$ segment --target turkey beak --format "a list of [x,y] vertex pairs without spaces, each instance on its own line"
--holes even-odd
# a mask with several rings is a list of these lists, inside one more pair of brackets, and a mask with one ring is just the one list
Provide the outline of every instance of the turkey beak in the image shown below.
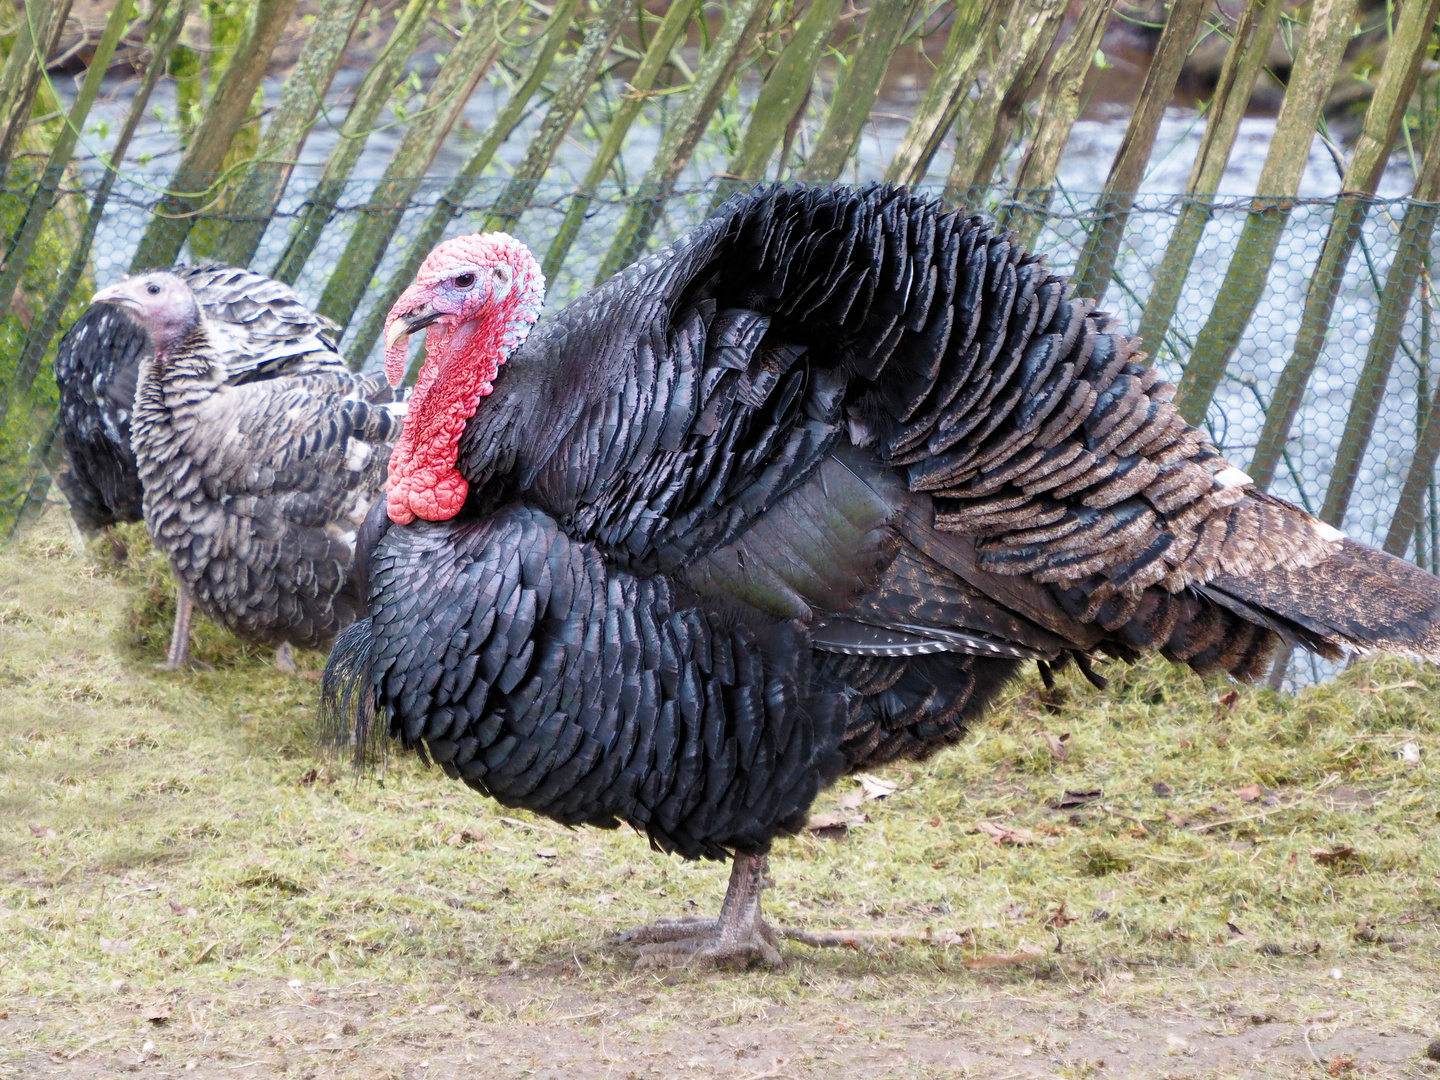
[[123,283],[116,283],[94,294],[90,300],[90,304],[109,303],[136,312],[141,310],[140,305],[124,291]]
[[395,319],[386,330],[386,347],[393,346],[400,337],[410,335],[429,326],[442,317],[443,312],[433,309],[418,309]]

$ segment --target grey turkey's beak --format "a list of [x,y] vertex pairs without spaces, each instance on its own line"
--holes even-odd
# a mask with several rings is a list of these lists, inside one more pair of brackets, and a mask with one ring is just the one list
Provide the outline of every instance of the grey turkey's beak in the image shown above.
[[124,291],[124,282],[109,286],[94,294],[91,299],[90,304],[107,303],[115,304],[133,311],[140,311],[140,305]]
[[418,309],[396,319],[386,330],[386,346],[392,346],[402,336],[409,335],[427,327],[437,321],[443,313],[433,309]]

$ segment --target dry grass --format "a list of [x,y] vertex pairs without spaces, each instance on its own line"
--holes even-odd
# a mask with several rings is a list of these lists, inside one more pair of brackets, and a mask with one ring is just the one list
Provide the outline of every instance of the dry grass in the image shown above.
[[[1435,1075],[1421,1051],[1440,1023],[1440,675],[1394,660],[1371,661],[1297,698],[1203,682],[1158,664],[1120,671],[1108,696],[1072,678],[1048,704],[1028,677],[967,743],[928,764],[891,770],[897,793],[847,813],[869,815],[838,842],[809,836],[779,844],[767,907],[777,922],[935,933],[938,943],[812,953],[797,946],[783,974],[636,973],[605,935],[656,916],[718,907],[725,872],[656,855],[635,835],[567,830],[493,804],[410,760],[394,760],[382,783],[357,782],[312,754],[316,654],[300,679],[274,672],[263,654],[208,630],[200,651],[216,670],[171,676],[151,669],[166,635],[163,570],[132,532],[126,567],[83,552],[54,515],[0,556],[0,1075],[393,1076],[1262,1076]],[[1103,793],[1054,810],[1066,791]],[[849,782],[815,808],[834,811]]]

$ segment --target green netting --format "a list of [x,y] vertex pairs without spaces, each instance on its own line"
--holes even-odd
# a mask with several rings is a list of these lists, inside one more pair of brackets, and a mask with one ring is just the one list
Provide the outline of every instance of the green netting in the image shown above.
[[[1271,490],[1319,513],[1341,461],[1348,462],[1338,479],[1351,490],[1341,527],[1369,544],[1384,545],[1397,517],[1414,525],[1390,545],[1433,571],[1440,551],[1440,515],[1432,473],[1433,445],[1416,460],[1416,446],[1440,386],[1428,228],[1403,227],[1408,201],[1367,202],[1352,257],[1335,287],[1334,315],[1284,446]],[[1293,354],[1314,268],[1335,212],[1335,199],[1294,200],[1267,211],[1279,225],[1279,239],[1252,312],[1230,325],[1217,301],[1247,219],[1256,211],[1250,199],[1223,198],[1199,205],[1205,225],[1188,272],[1173,278],[1175,309],[1163,339],[1146,346],[1169,378],[1178,383],[1208,322],[1236,340],[1204,420],[1219,447],[1242,468],[1251,462],[1280,374]],[[57,451],[46,443],[54,399],[48,351],[32,390],[20,394],[14,385],[16,360],[63,267],[53,264],[68,254],[63,243],[38,250],[37,261],[1,326],[0,376],[7,391],[0,483],[0,532],[57,495],[46,481]],[[1132,331],[1140,326],[1173,232],[1189,200],[1182,196],[1141,195],[1132,201],[1102,306]],[[980,209],[1023,231],[1058,272],[1075,272],[1096,222],[1096,196],[1065,193],[1038,198],[997,190],[985,193]],[[126,273],[162,185],[131,177],[116,184],[94,239],[89,276],[76,290],[105,284]],[[590,286],[629,208],[647,193],[602,188],[549,288],[549,307],[561,308]],[[375,364],[379,353],[356,346],[367,317],[378,306],[418,229],[450,180],[427,177],[403,210],[399,228],[346,330],[344,346],[353,363]],[[338,263],[353,230],[368,224],[361,210],[376,188],[373,182],[350,183],[294,285],[307,302],[317,302],[332,276],[356,272]],[[1356,400],[1355,386],[1383,322],[1387,280],[1398,260],[1419,279],[1407,303],[1392,294],[1393,364],[1370,367],[1377,382],[1374,408]],[[571,204],[571,188],[543,183],[511,230],[544,258]],[[652,247],[672,239],[705,217],[718,189],[706,185],[677,189],[661,204],[648,200]],[[265,235],[251,267],[272,272],[306,200],[306,179],[297,175]],[[499,180],[479,183],[445,233],[452,236],[481,227],[503,185]],[[229,222],[215,213],[186,249],[186,261],[204,260],[203,241]],[[0,190],[0,206],[14,206],[26,192]],[[73,206],[83,211],[91,191],[72,190]],[[84,298],[77,296],[66,312],[71,319]]]

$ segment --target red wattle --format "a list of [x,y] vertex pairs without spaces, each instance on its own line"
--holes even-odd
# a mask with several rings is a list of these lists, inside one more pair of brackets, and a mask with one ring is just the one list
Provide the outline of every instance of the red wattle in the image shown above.
[[426,339],[427,356],[409,402],[405,424],[391,455],[387,488],[387,514],[396,524],[407,524],[417,518],[433,521],[447,520],[460,512],[468,492],[468,483],[456,468],[459,441],[467,422],[477,410],[480,398],[490,393],[501,359],[497,342],[505,324],[505,311],[489,309],[477,319],[455,326],[445,318],[431,326]]

